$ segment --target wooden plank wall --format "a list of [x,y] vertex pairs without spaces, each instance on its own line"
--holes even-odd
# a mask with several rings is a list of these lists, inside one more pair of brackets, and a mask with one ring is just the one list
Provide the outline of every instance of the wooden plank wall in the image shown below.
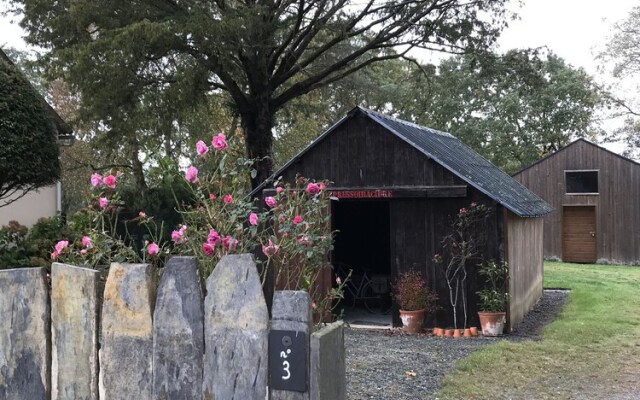
[[471,194],[468,198],[458,199],[399,199],[390,202],[391,235],[390,239],[392,276],[414,269],[421,271],[430,286],[438,295],[442,309],[436,313],[435,322],[440,326],[452,326],[453,320],[449,307],[449,293],[443,267],[434,265],[432,261],[433,255],[442,252],[441,238],[449,232],[452,220],[462,207],[468,207],[471,202],[475,201],[492,207],[494,211],[479,229],[486,233],[486,238],[480,248],[479,258],[468,262],[467,296],[469,306],[468,315],[470,324],[477,325],[476,291],[479,290],[477,283],[477,265],[480,258],[500,259],[502,239],[500,235],[498,214],[494,202],[474,190]]
[[[514,176],[518,180],[553,206],[555,210],[544,218],[544,257],[562,259],[562,205],[596,205],[597,246],[598,262],[622,264],[640,264],[640,165],[585,141],[579,140],[540,162]],[[599,195],[565,195],[564,170],[590,170],[599,169]]]
[[376,123],[360,115],[351,119],[338,128],[340,132],[335,132],[306,153],[303,157],[284,171],[283,178],[291,182],[297,173],[307,177],[331,179],[336,187],[347,187],[351,188],[366,187],[414,186],[465,185],[466,183],[426,156]]
[[509,327],[513,328],[522,320],[524,316],[535,304],[542,295],[543,285],[543,218],[521,218],[506,210],[506,246],[507,252],[506,256],[509,267],[509,304],[508,317]]

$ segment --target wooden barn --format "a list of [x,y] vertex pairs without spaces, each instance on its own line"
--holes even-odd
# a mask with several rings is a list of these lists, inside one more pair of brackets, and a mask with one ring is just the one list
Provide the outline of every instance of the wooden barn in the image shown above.
[[[330,179],[332,195],[339,200],[331,202],[333,229],[338,230],[332,260],[334,266],[345,264],[394,281],[398,274],[411,269],[419,270],[439,295],[442,305],[448,304],[448,292],[441,267],[436,267],[432,260],[434,254],[441,251],[441,240],[449,231],[452,220],[459,210],[473,202],[490,206],[491,214],[483,228],[485,239],[480,252],[484,259],[506,260],[510,266],[508,322],[514,327],[542,295],[543,264],[542,243],[542,216],[552,210],[545,202],[450,134],[423,127],[357,107],[321,135],[305,149],[275,173],[273,177],[282,176],[285,181],[293,181],[296,174],[315,179]],[[471,308],[469,314],[472,322],[477,322],[475,260],[471,267],[468,289]],[[439,324],[450,324],[449,312],[441,311],[436,318]],[[267,186],[263,185],[255,190],[267,192]],[[395,326],[400,321],[394,313]]]
[[556,152],[538,161],[513,176],[517,180],[551,204],[555,210],[544,217],[544,252],[545,258],[562,260],[566,262],[587,263],[640,264],[640,164],[583,139],[578,139]]

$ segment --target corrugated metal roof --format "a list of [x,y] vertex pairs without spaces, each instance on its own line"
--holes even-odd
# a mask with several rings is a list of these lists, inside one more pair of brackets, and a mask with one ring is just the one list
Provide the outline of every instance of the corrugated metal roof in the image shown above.
[[424,127],[381,114],[358,106],[360,111],[389,130],[421,152],[443,166],[469,184],[520,217],[537,217],[553,211],[550,205],[462,142],[451,134]]

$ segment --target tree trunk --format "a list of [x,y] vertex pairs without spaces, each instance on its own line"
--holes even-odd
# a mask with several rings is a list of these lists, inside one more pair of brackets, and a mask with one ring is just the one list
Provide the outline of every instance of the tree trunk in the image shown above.
[[268,99],[256,99],[255,104],[243,113],[241,109],[242,128],[243,127],[247,153],[247,157],[254,161],[254,167],[257,172],[256,176],[251,178],[251,185],[254,189],[272,175],[273,169],[273,160],[272,153],[273,139],[272,130],[274,123],[274,118],[275,110],[272,108]]
[[148,188],[146,182],[144,175],[143,163],[141,162],[139,157],[140,147],[138,140],[134,135],[131,135],[129,140],[131,155],[131,160],[132,172],[134,183],[136,187],[139,191],[143,197],[146,193]]

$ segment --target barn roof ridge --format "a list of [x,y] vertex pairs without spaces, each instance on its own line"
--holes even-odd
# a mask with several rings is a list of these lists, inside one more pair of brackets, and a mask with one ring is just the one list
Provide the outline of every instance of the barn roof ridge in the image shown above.
[[494,200],[520,217],[537,217],[548,213],[553,210],[546,202],[489,161],[480,155],[453,135],[405,121],[374,112],[362,107],[357,108],[400,138],[478,190]]
[[264,188],[268,182],[273,180],[299,159],[312,148],[334,131],[347,120],[360,113],[382,126],[387,130],[429,158],[433,160],[475,188],[520,217],[536,217],[549,213],[552,209],[546,202],[466,145],[456,137],[446,132],[439,131],[395,118],[358,106],[351,111],[314,140],[304,149],[274,173],[267,181],[262,183],[250,193],[251,197]]
[[561,152],[567,149],[580,142],[583,142],[615,156],[638,166],[640,166],[640,162],[637,161],[619,154],[604,147],[590,141],[582,137],[580,137],[557,150],[535,161],[529,165],[523,168],[512,174],[513,177],[543,162]]

